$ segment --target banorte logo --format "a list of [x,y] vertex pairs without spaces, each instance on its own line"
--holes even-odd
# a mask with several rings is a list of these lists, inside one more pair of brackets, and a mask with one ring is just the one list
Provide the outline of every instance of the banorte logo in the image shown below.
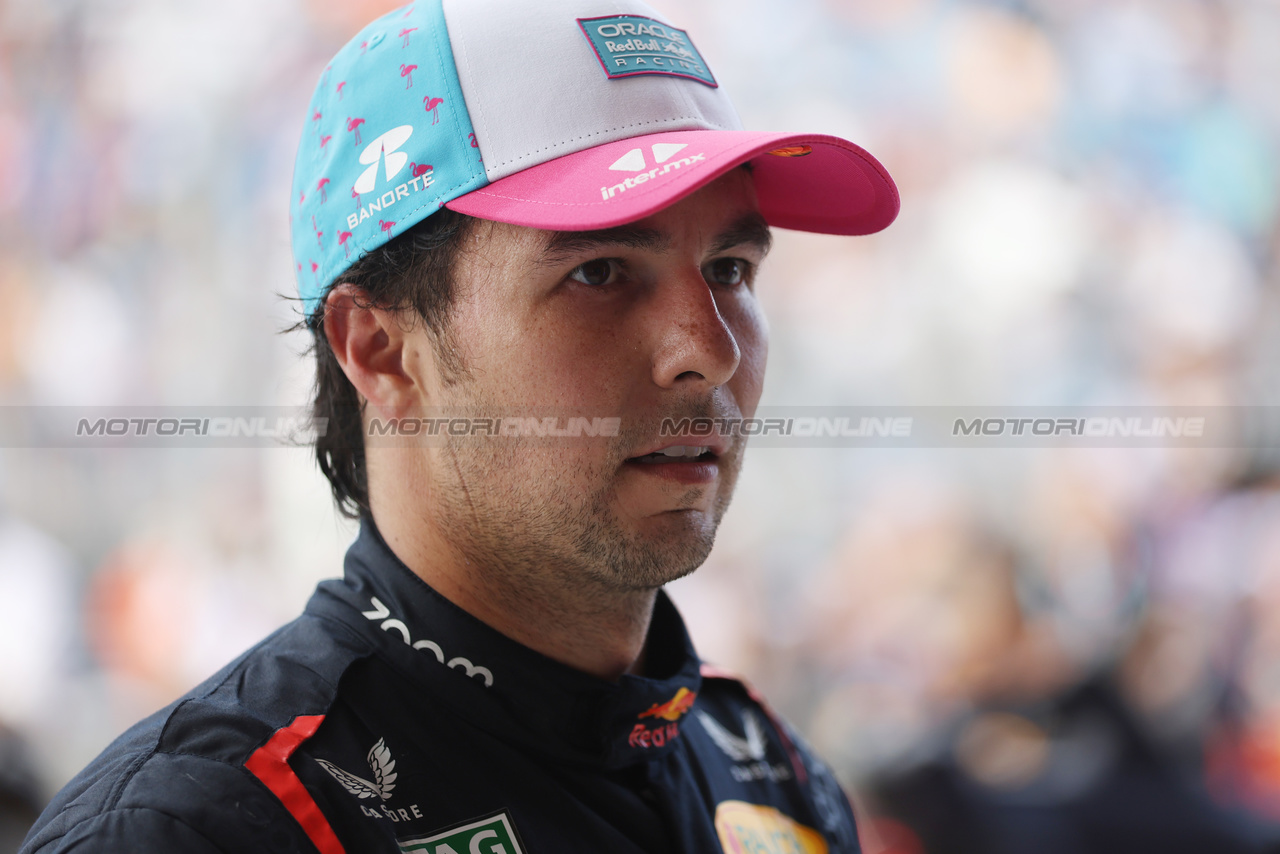
[[[414,193],[424,190],[433,183],[432,165],[412,163],[408,154],[400,150],[414,133],[412,125],[402,125],[385,132],[370,142],[359,155],[358,163],[368,166],[353,184],[352,193],[358,210],[347,217],[348,227],[353,230],[376,213],[384,215],[384,211]],[[406,166],[410,167],[411,179],[387,190],[368,203],[364,203],[363,196],[374,192],[379,182],[378,177],[380,163],[387,183],[399,176]],[[396,224],[379,216],[378,221],[382,231],[388,231]]]
[[652,705],[649,709],[639,714],[638,719],[652,718],[669,722],[650,729],[643,723],[636,723],[628,737],[628,744],[633,747],[661,747],[669,741],[679,736],[678,722],[693,706],[697,694],[682,686],[670,700]]
[[377,168],[380,161],[385,161],[386,180],[390,182],[404,167],[408,161],[408,155],[398,149],[406,143],[413,133],[413,126],[403,125],[386,132],[371,142],[361,153],[358,159],[361,164],[367,164],[369,168],[364,171],[354,184],[354,189],[361,194],[370,192],[375,188]]

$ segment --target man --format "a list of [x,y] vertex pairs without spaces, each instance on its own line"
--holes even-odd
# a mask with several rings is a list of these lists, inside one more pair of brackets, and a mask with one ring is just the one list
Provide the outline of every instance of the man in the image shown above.
[[125,734],[61,793],[26,840],[25,852],[64,850],[542,852],[858,851],[853,815],[835,780],[743,683],[700,664],[662,585],[695,569],[707,556],[741,464],[745,441],[730,426],[753,413],[761,391],[767,332],[751,283],[769,245],[769,225],[851,235],[885,228],[898,212],[896,189],[879,164],[851,143],[829,137],[747,133],[688,35],[631,0],[424,0],[371,23],[323,71],[297,161],[292,214],[300,294],[318,346],[317,415],[329,420],[316,452],[340,504],[362,520],[342,581],[323,582],[303,615],[188,695]]

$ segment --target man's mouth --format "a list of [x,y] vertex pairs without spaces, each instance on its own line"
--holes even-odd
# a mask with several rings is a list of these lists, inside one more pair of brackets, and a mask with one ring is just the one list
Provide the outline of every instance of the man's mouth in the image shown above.
[[716,459],[716,455],[710,447],[693,445],[674,445],[651,453],[629,459],[628,462],[649,465],[656,465],[685,462],[709,462]]
[[663,481],[688,486],[712,484],[721,476],[721,455],[729,449],[725,443],[712,439],[712,444],[668,444],[626,460],[626,467],[642,476],[658,478]]

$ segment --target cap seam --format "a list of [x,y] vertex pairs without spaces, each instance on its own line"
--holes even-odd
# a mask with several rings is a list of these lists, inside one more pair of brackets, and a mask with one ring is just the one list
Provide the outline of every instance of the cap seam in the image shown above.
[[[441,34],[433,31],[432,48],[436,55],[437,68],[446,68],[440,48],[439,38]],[[452,116],[450,120],[454,127],[458,139],[462,138],[461,129],[458,119],[457,110],[447,112]],[[450,53],[452,53],[452,41],[448,31],[448,22],[444,14],[443,3],[441,3],[440,10],[441,18],[445,20],[444,37],[450,40]],[[461,88],[461,82],[459,79],[458,92],[462,97],[462,102],[461,108],[466,111],[470,122],[470,109],[465,96]],[[443,191],[447,193],[462,186],[467,182],[464,181],[449,190]],[[468,177],[473,178],[477,177],[477,173],[474,168]],[[482,158],[483,153],[477,145],[477,150]]]
[[531,150],[496,164],[494,168],[500,168],[510,164],[515,164],[534,155],[571,143],[621,130],[649,125],[662,124],[691,120],[700,120],[718,130],[733,130],[708,120],[704,116],[696,115],[685,115],[628,124],[600,130],[559,141],[554,144]]
[[[460,39],[456,44],[449,29],[449,23],[443,0],[441,0],[441,16],[445,22],[446,36],[449,40],[451,51],[460,48],[463,63],[467,70],[467,79],[472,82],[474,78],[471,71],[472,66],[467,48],[466,39]],[[479,141],[479,135],[483,126],[486,137],[488,124],[485,114],[484,100],[482,96],[478,101],[477,106],[480,119],[480,126],[472,119],[473,131],[477,132],[477,144]],[[470,106],[467,102],[467,97],[463,87],[461,75],[458,75],[458,90],[462,95],[464,104],[470,116]],[[483,170],[486,179],[489,174],[489,166],[485,164]],[[483,161],[483,148],[478,143],[477,147]]]
[[[688,93],[684,87],[678,85],[678,79],[669,79],[667,82],[668,87],[676,87],[676,91],[683,103],[685,104],[687,112],[693,113],[699,112],[696,106],[689,97]],[[710,71],[709,64],[707,68],[708,73],[714,80],[714,76]]]

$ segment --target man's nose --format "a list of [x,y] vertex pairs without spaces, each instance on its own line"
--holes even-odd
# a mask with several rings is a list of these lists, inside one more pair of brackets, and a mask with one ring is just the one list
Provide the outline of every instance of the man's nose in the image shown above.
[[654,380],[660,386],[673,388],[684,383],[702,383],[711,387],[723,385],[735,374],[741,358],[740,348],[731,329],[721,313],[711,286],[707,283],[699,269],[691,268],[669,278],[659,290],[654,309],[658,318],[657,339],[654,355]]

